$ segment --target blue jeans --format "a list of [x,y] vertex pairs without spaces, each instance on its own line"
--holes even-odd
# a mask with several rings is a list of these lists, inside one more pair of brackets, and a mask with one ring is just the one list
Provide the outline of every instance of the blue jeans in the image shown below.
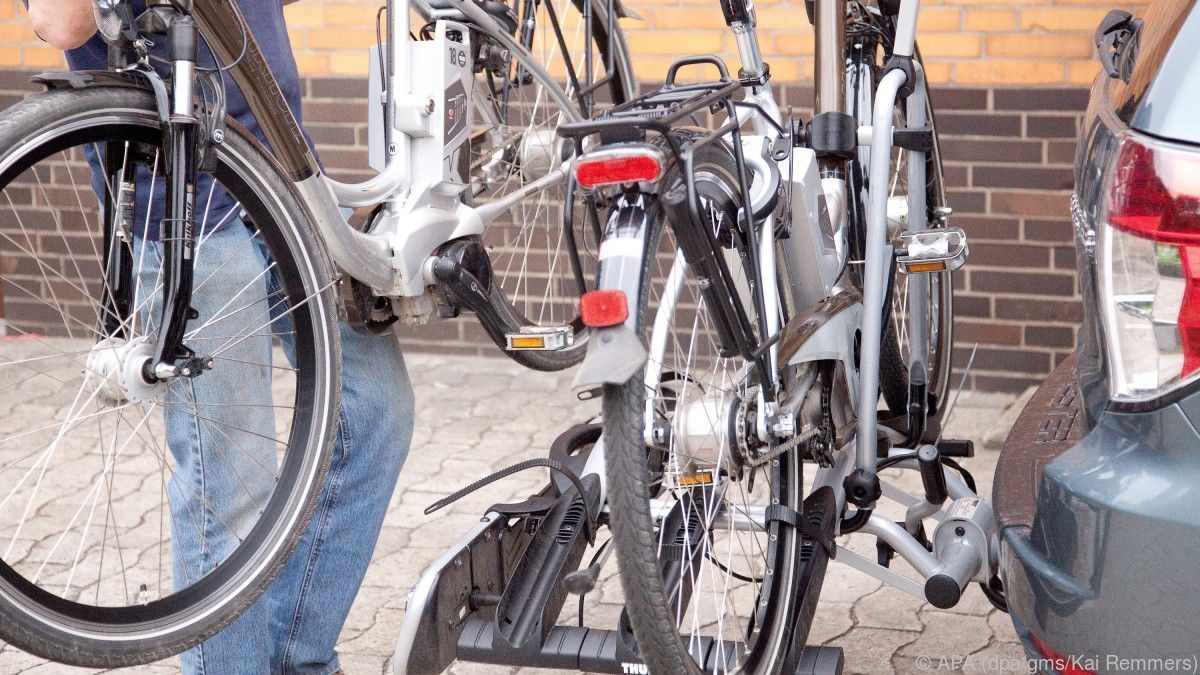
[[[189,322],[188,331],[200,328],[185,342],[201,354],[221,353],[213,369],[193,379],[174,381],[164,400],[168,444],[176,465],[167,487],[171,511],[173,573],[177,589],[191,583],[224,559],[257,521],[259,510],[271,494],[279,444],[274,440],[275,409],[272,394],[272,370],[287,364],[272,363],[272,329],[292,360],[291,323],[269,299],[280,286],[273,273],[266,273],[265,247],[239,219],[204,238],[196,257],[192,306],[200,316]],[[183,672],[216,675],[280,673],[331,673],[340,669],[335,645],[372,556],[384,517],[410,444],[414,417],[414,398],[402,356],[394,336],[361,335],[343,322],[341,412],[332,462],[310,524],[294,554],[275,581],[252,607],[222,632],[182,655]],[[154,297],[162,245],[135,241],[135,265],[141,258],[139,299],[143,298],[156,322],[160,300]],[[255,335],[229,346],[229,336]]]

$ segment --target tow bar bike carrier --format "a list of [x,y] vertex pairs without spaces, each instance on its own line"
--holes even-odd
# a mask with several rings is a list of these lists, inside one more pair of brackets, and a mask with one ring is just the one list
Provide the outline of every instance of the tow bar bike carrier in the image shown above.
[[[623,611],[616,628],[555,624],[570,596],[571,574],[586,574],[595,561],[580,570],[589,538],[584,508],[598,508],[599,475],[587,473],[577,480],[586,490],[582,497],[574,482],[557,473],[541,491],[523,501],[492,505],[476,526],[431,565],[409,592],[405,616],[392,664],[395,675],[421,675],[441,673],[456,660],[519,667],[534,667],[603,673],[647,673]],[[600,424],[584,424],[573,426],[556,439],[543,466],[553,465],[581,474],[600,441]],[[842,649],[834,647],[806,647],[789,657],[786,673],[836,675],[842,671]],[[712,649],[711,641],[697,646],[698,661],[709,671],[722,666],[712,661],[722,650]],[[812,572],[823,574],[826,557],[811,555]],[[597,522],[606,522],[602,511]],[[596,557],[608,548],[602,545]]]

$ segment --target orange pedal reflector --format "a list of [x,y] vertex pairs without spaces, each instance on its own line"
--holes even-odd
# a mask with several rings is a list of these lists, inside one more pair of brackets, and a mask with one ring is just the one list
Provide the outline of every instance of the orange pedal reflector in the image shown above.
[[909,273],[919,273],[942,272],[947,270],[947,266],[945,262],[941,261],[933,261],[931,262],[917,262],[909,263],[906,271]]
[[596,290],[585,293],[582,297],[580,303],[580,313],[583,323],[587,326],[596,328],[614,326],[624,323],[628,317],[628,306],[625,293],[620,290]]

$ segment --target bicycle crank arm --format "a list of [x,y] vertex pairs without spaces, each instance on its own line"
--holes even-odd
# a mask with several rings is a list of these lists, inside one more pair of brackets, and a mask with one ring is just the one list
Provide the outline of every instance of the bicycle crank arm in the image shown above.
[[493,285],[490,262],[481,244],[474,240],[464,239],[448,243],[433,260],[431,268],[432,276],[440,285],[442,293],[449,301],[455,313],[461,305],[474,312],[485,330],[493,340],[511,350],[557,351],[573,345],[574,327],[570,325],[542,327],[521,323],[515,310],[497,286]]

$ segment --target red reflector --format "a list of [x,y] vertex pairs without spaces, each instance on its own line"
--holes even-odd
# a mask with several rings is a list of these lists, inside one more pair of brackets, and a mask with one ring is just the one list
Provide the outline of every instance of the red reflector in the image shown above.
[[1200,164],[1195,154],[1162,147],[1152,148],[1128,138],[1122,142],[1111,183],[1108,220],[1115,227],[1161,243],[1180,244],[1200,244]]
[[606,327],[618,325],[624,323],[628,317],[628,307],[625,293],[620,290],[597,290],[585,293],[581,298],[580,307],[581,319],[586,326],[593,327]]
[[1200,370],[1200,247],[1188,246],[1179,248],[1185,285],[1177,323],[1184,356],[1184,361],[1181,372],[1181,378]]
[[661,175],[662,167],[658,157],[652,154],[639,154],[590,159],[584,155],[576,164],[575,169],[576,178],[580,185],[589,189],[595,186],[657,180]]
[[[1062,675],[1095,675],[1094,671],[1086,668],[1081,664],[1087,661],[1081,658],[1063,656],[1031,633],[1030,638],[1035,648],[1048,663],[1045,664]],[[1047,668],[1038,668],[1043,671]]]

